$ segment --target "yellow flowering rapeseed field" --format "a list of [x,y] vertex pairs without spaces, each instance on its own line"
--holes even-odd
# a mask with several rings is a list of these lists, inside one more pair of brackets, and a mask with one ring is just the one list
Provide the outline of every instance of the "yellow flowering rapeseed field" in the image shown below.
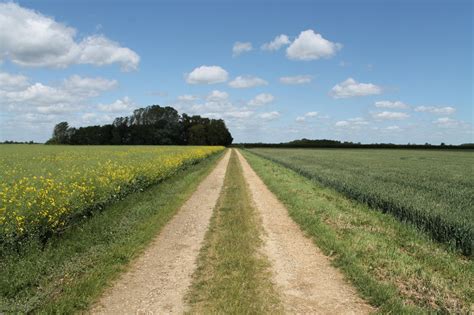
[[224,147],[134,146],[92,146],[86,147],[30,145],[0,145],[0,242],[11,243],[28,236],[42,236],[59,231],[75,218],[86,214],[115,199],[158,182],[172,175],[187,165],[192,164],[217,152],[222,151]]

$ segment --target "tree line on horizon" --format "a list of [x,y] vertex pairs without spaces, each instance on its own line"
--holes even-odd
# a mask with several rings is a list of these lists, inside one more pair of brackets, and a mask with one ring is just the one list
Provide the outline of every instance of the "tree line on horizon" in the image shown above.
[[219,119],[210,119],[196,115],[190,116],[184,113],[180,115],[173,107],[162,107],[158,105],[152,105],[147,107],[134,110],[132,115],[124,117],[116,117],[112,124],[98,125],[75,128],[70,126],[67,122],[61,122],[55,125],[52,136],[45,144],[95,145],[220,145],[227,146],[231,144],[233,139],[223,120]]
[[239,143],[231,145],[236,147],[253,148],[263,147],[274,148],[382,148],[388,149],[392,148],[403,149],[474,149],[474,143],[466,143],[458,145],[453,145],[442,143],[440,145],[436,145],[428,143],[422,144],[409,144],[377,143],[365,144],[358,142],[353,142],[324,139],[308,139],[304,138],[287,142],[275,143]]

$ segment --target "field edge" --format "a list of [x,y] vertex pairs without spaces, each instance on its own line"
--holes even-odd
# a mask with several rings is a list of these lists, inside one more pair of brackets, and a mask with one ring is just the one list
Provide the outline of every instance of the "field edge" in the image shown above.
[[199,184],[215,167],[227,150],[224,150],[192,165],[188,166],[167,179],[140,192],[127,195],[124,199],[109,205],[79,225],[73,226],[60,236],[52,238],[44,249],[34,246],[23,250],[21,256],[15,253],[6,253],[0,265],[4,271],[0,277],[0,311],[11,312],[25,312],[68,313],[86,310],[102,293],[108,285],[124,271],[160,231],[195,190]]
[[[331,188],[325,187],[280,164],[246,150],[240,150],[249,163],[271,191],[285,204],[292,218],[326,255],[331,257],[333,265],[341,269],[347,278],[357,289],[360,295],[381,312],[412,313],[435,311],[447,312],[452,311],[469,310],[469,301],[474,299],[474,292],[470,285],[474,276],[474,264],[463,256],[445,250],[444,245],[432,241],[425,235],[410,225],[405,225],[390,215],[372,210],[367,206],[349,198]],[[430,267],[429,271],[414,276],[416,281],[429,281],[429,276],[440,277],[444,286],[438,296],[430,296],[430,290],[419,297],[414,297],[422,288],[403,287],[407,283],[394,283],[402,277],[395,272],[403,273],[392,265],[388,265],[389,273],[380,278],[369,268],[378,268],[372,262],[364,259],[365,254],[370,254],[375,261],[390,264],[390,260],[403,266],[411,271],[421,266]],[[350,247],[363,242],[372,237],[371,233],[350,235],[356,231],[366,229],[370,218],[385,225],[376,227],[384,232],[384,228],[399,234],[394,241],[396,244],[386,249],[381,247],[378,254],[365,249],[354,250]],[[361,212],[361,217],[349,217],[345,222],[337,222],[337,218],[324,215],[325,210],[334,212],[346,210]],[[456,300],[450,304],[450,296],[442,298],[442,294],[449,293],[452,280],[456,286]],[[382,243],[373,243],[374,247],[387,245]],[[394,254],[394,250],[401,251],[402,255]],[[407,290],[406,295],[400,293],[400,290]],[[450,270],[436,270],[445,267]],[[461,301],[464,305],[455,305]],[[432,257],[435,261],[430,264]],[[423,250],[417,254],[416,250]]]

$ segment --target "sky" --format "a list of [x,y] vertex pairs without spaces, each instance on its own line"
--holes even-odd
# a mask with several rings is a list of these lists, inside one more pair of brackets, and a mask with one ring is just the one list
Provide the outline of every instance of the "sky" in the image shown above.
[[473,142],[473,6],[471,1],[448,0],[348,1],[61,1],[28,1],[8,2],[0,1],[0,141],[8,140],[44,142],[50,137],[55,124],[64,120],[74,127],[111,123],[115,117],[130,115],[134,109],[151,105],[171,106],[183,113],[224,119],[236,142],[280,142],[303,138],[360,142],[456,144]]

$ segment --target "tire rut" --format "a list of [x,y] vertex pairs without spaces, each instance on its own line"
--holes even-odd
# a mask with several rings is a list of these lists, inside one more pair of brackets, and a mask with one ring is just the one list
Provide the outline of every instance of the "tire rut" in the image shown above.
[[309,238],[305,236],[296,223],[289,217],[287,209],[265,185],[238,150],[236,150],[243,169],[244,176],[251,192],[256,207],[261,217],[265,234],[263,251],[268,257],[272,265],[273,281],[280,293],[285,312],[290,313],[335,314],[365,314],[370,313],[375,310],[358,296],[354,288],[346,282],[342,274],[330,264],[330,258],[324,255]]
[[197,189],[151,243],[147,249],[133,262],[129,268],[103,295],[89,312],[95,314],[141,314],[164,313],[182,313],[187,311],[187,307],[184,301],[184,297],[192,281],[192,275],[196,267],[196,260],[203,242],[205,233],[207,231],[211,216],[221,191],[230,155],[230,149],[219,162],[212,172],[200,183]]

